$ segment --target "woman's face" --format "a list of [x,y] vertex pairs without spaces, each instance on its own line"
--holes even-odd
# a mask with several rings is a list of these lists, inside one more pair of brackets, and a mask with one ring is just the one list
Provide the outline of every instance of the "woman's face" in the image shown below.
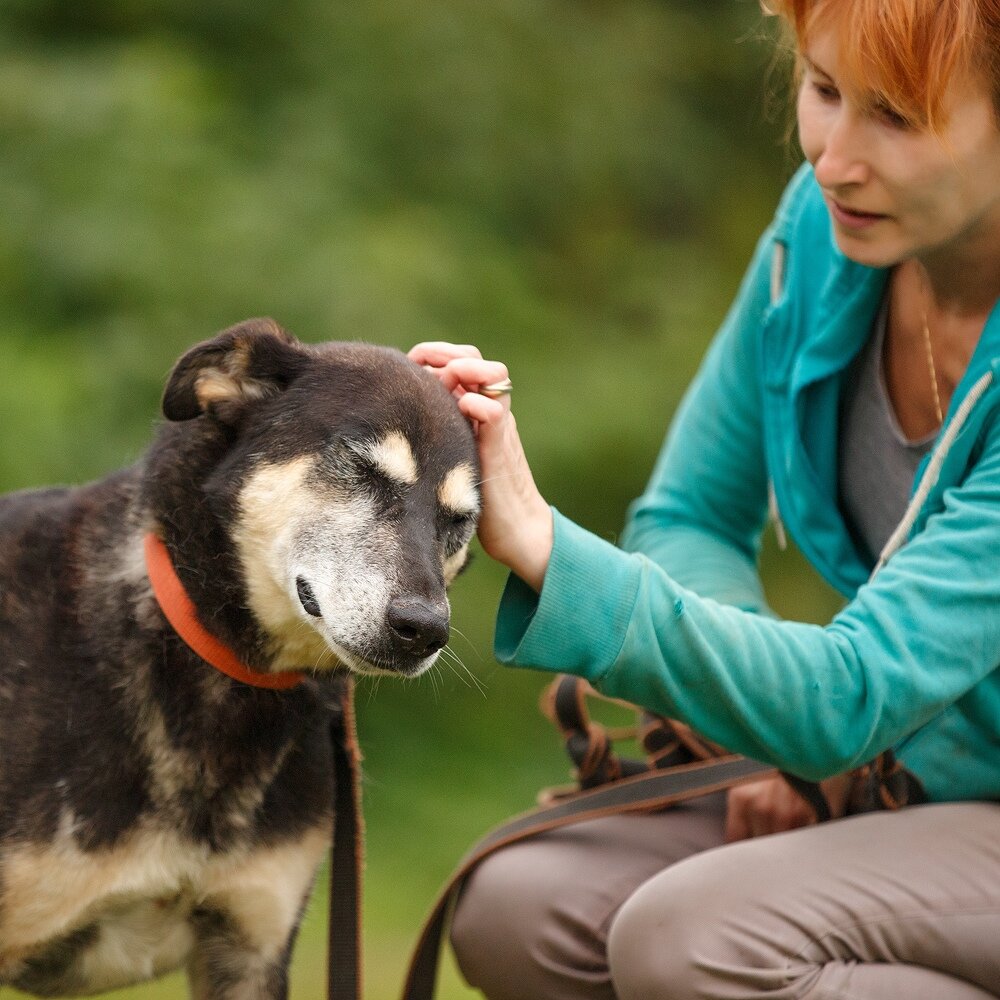
[[928,257],[955,254],[955,261],[978,253],[995,257],[1000,243],[1000,132],[988,88],[982,80],[953,80],[943,100],[947,123],[941,135],[910,125],[875,94],[860,91],[840,73],[837,38],[833,30],[817,31],[803,55],[806,67],[798,100],[798,121],[800,142],[826,198],[838,247],[852,260],[875,267],[888,267],[913,256]]

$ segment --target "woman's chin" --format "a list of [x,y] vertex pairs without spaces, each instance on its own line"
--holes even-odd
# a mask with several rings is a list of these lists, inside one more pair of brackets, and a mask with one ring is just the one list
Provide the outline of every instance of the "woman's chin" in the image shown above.
[[843,255],[855,263],[872,268],[882,269],[894,266],[911,256],[897,245],[882,241],[866,240],[853,235],[842,233],[835,228],[834,234],[837,246]]

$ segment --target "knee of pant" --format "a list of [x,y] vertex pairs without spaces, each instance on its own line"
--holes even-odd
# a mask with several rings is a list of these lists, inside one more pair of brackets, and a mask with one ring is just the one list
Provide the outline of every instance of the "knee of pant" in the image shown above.
[[494,933],[511,921],[516,922],[520,911],[528,902],[523,893],[523,873],[518,862],[518,852],[515,848],[501,850],[481,862],[466,879],[452,922],[452,935],[459,943],[467,937],[478,936],[480,931],[488,929]]
[[452,947],[460,969],[467,980],[491,996],[503,994],[490,986],[499,969],[505,969],[504,976],[515,975],[517,969],[526,967],[534,950],[533,940],[542,918],[535,889],[520,860],[518,848],[507,848],[484,860],[467,879],[452,918],[450,935]]
[[[671,901],[660,898],[659,890],[647,889],[648,883],[625,902],[611,924],[608,940],[608,960],[611,978],[618,1000],[649,1000],[669,996],[671,1000],[686,1000],[694,995],[692,950],[689,931],[680,900]],[[661,882],[659,875],[652,882]]]
[[611,979],[619,1000],[692,1000],[717,995],[733,968],[738,965],[746,943],[734,935],[734,925],[729,919],[732,907],[739,908],[739,873],[725,863],[724,851],[714,851],[682,862],[645,882],[623,905],[610,926],[607,948]]
[[591,891],[588,880],[575,877],[562,866],[561,848],[545,849],[531,843],[504,848],[481,863],[467,881],[452,918],[451,941],[457,963],[467,981],[493,1000],[520,1000],[535,996],[566,997],[610,997],[604,943],[608,912],[601,908],[601,895]]

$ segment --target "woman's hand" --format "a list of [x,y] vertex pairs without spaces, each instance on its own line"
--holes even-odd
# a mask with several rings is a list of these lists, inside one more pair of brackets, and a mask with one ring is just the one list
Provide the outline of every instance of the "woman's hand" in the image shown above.
[[478,528],[479,539],[486,553],[506,565],[536,591],[540,591],[552,549],[553,532],[551,511],[536,487],[522,447],[510,406],[510,397],[490,398],[480,393],[480,389],[508,378],[506,366],[499,362],[484,360],[475,347],[435,342],[418,344],[408,352],[410,359],[430,370],[456,398],[460,409],[472,422],[477,436],[482,472],[483,509]]
[[[780,776],[776,776],[738,786],[728,792],[725,838],[729,842],[780,832],[814,824],[817,820],[813,810],[797,792]],[[833,819],[845,813],[852,775],[844,774],[820,782],[820,787],[826,796]]]

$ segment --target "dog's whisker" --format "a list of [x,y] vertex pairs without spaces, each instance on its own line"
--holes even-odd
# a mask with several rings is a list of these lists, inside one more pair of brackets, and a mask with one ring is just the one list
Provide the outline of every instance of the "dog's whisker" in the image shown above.
[[[449,668],[459,681],[469,688],[476,691],[485,698],[487,695],[486,689],[473,677],[471,683],[463,674],[458,671],[453,663],[448,663]],[[469,676],[472,677],[471,673]]]
[[506,474],[483,478],[475,484],[480,487],[490,482],[495,482],[500,480],[513,478],[513,473]]
[[425,672],[432,689],[434,700],[436,704],[440,702],[440,693],[437,674],[440,660]]
[[466,634],[452,624],[451,631],[457,635],[466,642],[479,661],[482,662],[484,658],[474,643]]
[[326,668],[332,663],[338,659],[333,650],[328,648],[321,653],[316,664],[316,669],[321,670]]
[[[446,646],[442,649],[442,653],[449,654],[445,661],[457,678],[469,687],[477,689],[484,697],[488,696],[486,687],[476,675],[471,672],[462,659],[454,650]],[[455,667],[461,667],[468,679],[461,674]]]
[[378,675],[364,675],[356,678],[358,684],[363,686],[367,694],[367,704],[370,705],[375,700],[382,678]]
[[485,697],[488,690],[487,684],[467,666],[461,657],[455,654],[455,661],[457,664],[468,677],[474,686],[480,690]]

